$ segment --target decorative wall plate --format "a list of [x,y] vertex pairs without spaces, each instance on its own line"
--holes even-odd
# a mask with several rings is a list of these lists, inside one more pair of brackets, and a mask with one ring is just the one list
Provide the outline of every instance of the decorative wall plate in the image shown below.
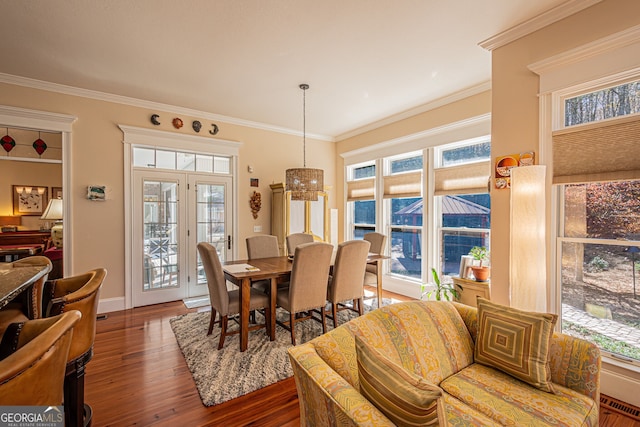
[[183,123],[182,119],[178,118],[174,118],[172,122],[173,126],[177,129],[180,129],[182,126],[183,128]]

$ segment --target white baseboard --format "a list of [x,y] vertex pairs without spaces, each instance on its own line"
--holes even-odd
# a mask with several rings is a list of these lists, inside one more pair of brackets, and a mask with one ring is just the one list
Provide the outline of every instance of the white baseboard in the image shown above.
[[98,307],[98,314],[111,312],[123,310],[125,309],[125,302],[124,297],[116,297],[114,298],[100,299]]

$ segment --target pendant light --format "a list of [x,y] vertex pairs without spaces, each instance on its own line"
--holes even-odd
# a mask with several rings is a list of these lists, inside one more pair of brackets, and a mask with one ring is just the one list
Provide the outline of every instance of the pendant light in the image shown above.
[[310,168],[306,168],[306,90],[310,88],[308,84],[300,84],[299,88],[303,90],[303,168],[292,168],[286,170],[286,191],[291,191],[291,200],[317,201],[318,197],[318,192],[324,191],[323,170]]

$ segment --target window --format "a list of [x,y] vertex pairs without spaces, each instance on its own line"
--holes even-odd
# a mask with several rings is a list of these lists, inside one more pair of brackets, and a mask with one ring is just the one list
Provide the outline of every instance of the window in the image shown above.
[[577,96],[565,99],[564,104],[565,126],[573,126],[612,118],[640,113],[640,79],[632,82],[619,85],[587,93]]
[[158,149],[143,147],[133,147],[133,165],[136,167],[173,170],[192,171],[225,174],[231,174],[231,157],[202,154],[198,154],[164,149]]
[[388,172],[384,177],[384,193],[386,214],[390,239],[390,273],[418,280],[422,280],[422,257],[423,219],[422,179],[423,161],[422,152],[406,154],[402,156],[385,159]]
[[640,348],[636,339],[631,338],[640,336],[640,226],[640,181],[618,181],[614,182],[596,182],[563,186],[562,196],[563,200],[562,230],[560,238],[561,262],[559,266],[561,282],[562,332],[596,342],[604,352],[631,359],[640,365]]
[[362,239],[365,233],[376,231],[376,212],[375,189],[375,180],[376,170],[374,162],[361,165],[355,166],[348,168],[348,174],[352,179],[348,180],[347,185],[348,212],[350,232],[351,238]]

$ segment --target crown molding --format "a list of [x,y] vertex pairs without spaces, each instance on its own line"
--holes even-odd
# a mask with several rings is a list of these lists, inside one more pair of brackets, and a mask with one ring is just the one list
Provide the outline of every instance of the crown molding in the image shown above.
[[570,50],[531,64],[527,67],[533,72],[540,75],[560,67],[575,63],[627,46],[640,42],[640,24],[627,29]]
[[[297,130],[226,116],[178,106],[97,91],[44,81],[30,78],[0,73],[0,83],[4,83],[69,95],[141,108],[202,118],[207,120],[224,122],[229,124],[303,137],[303,132]],[[327,135],[306,133],[307,138],[334,142],[334,138]]]
[[39,128],[51,131],[64,132],[70,132],[73,123],[76,121],[77,117],[71,115],[35,110],[3,105],[0,105],[0,123],[14,127],[21,127],[26,129]]
[[594,5],[603,0],[570,0],[562,4],[502,32],[478,43],[478,45],[487,50],[491,51],[506,45],[518,39],[556,22]]
[[399,121],[452,103],[469,97],[489,90],[491,89],[491,82],[487,81],[480,84],[438,99],[430,102],[383,119],[336,136],[335,141],[338,142],[376,129]]

